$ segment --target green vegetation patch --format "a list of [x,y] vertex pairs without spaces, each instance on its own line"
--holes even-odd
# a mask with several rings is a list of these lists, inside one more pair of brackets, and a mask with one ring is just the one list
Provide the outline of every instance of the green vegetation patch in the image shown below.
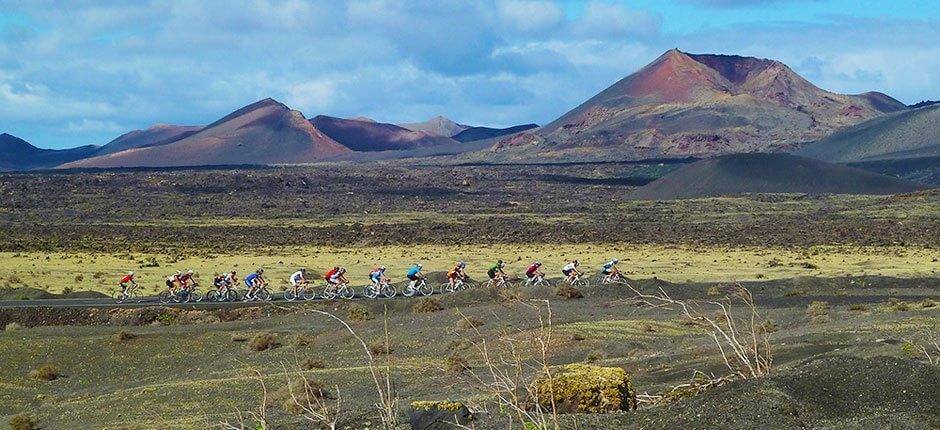
[[694,326],[685,325],[675,322],[670,322],[639,319],[635,320],[613,320],[573,322],[554,326],[555,331],[573,336],[578,335],[584,339],[591,339],[607,341],[647,341],[661,337],[674,337],[695,334],[704,332]]
[[543,375],[533,381],[532,386],[533,400],[546,410],[556,410],[563,413],[603,413],[636,409],[636,394],[627,371],[617,367],[604,367],[580,364],[570,364],[550,374]]

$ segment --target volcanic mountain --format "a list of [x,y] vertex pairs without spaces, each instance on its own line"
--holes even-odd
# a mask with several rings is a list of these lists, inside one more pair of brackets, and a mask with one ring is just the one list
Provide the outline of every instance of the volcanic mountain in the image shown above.
[[351,151],[327,136],[311,124],[302,114],[272,99],[265,99],[240,109],[207,126],[196,133],[171,143],[163,145],[129,149],[115,153],[90,158],[62,165],[63,168],[111,167],[151,167],[217,165],[303,163],[312,162]]
[[312,125],[337,142],[352,150],[365,152],[395,150],[403,150],[457,143],[452,139],[423,131],[412,131],[396,125],[358,119],[344,119],[322,115],[318,115],[310,120]]
[[459,124],[443,116],[438,116],[423,122],[414,123],[398,124],[402,127],[414,131],[423,131],[440,136],[451,137],[470,127],[465,125]]
[[936,104],[881,116],[840,131],[832,135],[803,147],[797,154],[832,162],[855,162],[940,156],[940,105]]
[[468,142],[494,138],[513,134],[537,128],[538,124],[525,124],[504,128],[474,127],[469,127],[460,132],[452,137],[455,140],[462,142]]
[[884,94],[840,95],[820,89],[778,61],[729,55],[695,55],[672,49],[635,73],[621,80],[541,129],[540,134],[547,140],[547,150],[581,152],[586,148],[607,147],[616,158],[633,159],[668,157],[704,156],[741,152],[767,152],[793,150],[802,143],[817,140],[837,130],[889,112],[905,110],[905,105]]
[[7,170],[23,170],[49,168],[68,162],[87,157],[95,153],[100,148],[94,145],[90,145],[61,150],[41,149],[34,146],[24,140],[3,132],[0,136],[0,171]]
[[680,168],[634,191],[629,197],[644,200],[661,200],[725,196],[752,193],[865,194],[891,194],[911,192],[924,188],[917,184],[855,168],[787,154],[752,153],[724,155],[699,161]]
[[163,124],[157,124],[145,130],[133,130],[118,137],[101,147],[95,155],[104,155],[119,152],[127,149],[152,146],[158,146],[171,143],[194,134],[203,128],[200,126],[182,126]]

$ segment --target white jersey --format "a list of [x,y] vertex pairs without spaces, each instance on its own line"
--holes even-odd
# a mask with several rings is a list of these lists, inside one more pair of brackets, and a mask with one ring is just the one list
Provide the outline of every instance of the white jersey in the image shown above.
[[565,265],[561,270],[566,272],[575,270],[576,266],[573,262],[569,262],[569,263]]
[[229,285],[233,284],[235,280],[233,274],[230,272],[225,275],[224,282]]
[[297,271],[290,276],[290,280],[291,284],[296,285],[304,280],[304,277],[302,272],[301,271]]

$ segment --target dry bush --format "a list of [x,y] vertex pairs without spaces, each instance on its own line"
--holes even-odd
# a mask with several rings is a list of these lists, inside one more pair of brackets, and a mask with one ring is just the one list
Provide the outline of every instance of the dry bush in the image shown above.
[[586,337],[581,333],[574,333],[573,335],[572,333],[571,339],[574,341],[582,341],[586,340]]
[[806,313],[810,318],[811,322],[816,324],[828,322],[830,320],[829,315],[830,307],[828,303],[824,301],[813,301],[807,306]]
[[322,360],[309,357],[300,363],[301,369],[309,371],[309,370],[320,369],[325,368],[325,364]]
[[293,346],[296,348],[301,348],[311,346],[315,344],[316,337],[310,334],[302,332],[298,332],[293,337]]
[[888,300],[886,305],[889,310],[896,312],[906,312],[911,310],[911,306],[907,303],[896,298],[893,297]]
[[9,425],[11,430],[36,430],[40,429],[38,423],[31,417],[27,415],[23,414],[19,414],[13,416],[9,421]]
[[582,292],[578,289],[572,286],[564,283],[555,288],[555,295],[567,299],[579,299],[584,297]]
[[359,304],[352,304],[348,309],[347,314],[347,318],[351,321],[364,321],[373,319],[374,317],[369,309],[363,305]]
[[271,394],[270,402],[281,405],[285,412],[296,415],[303,414],[305,406],[323,399],[329,399],[333,396],[325,390],[323,384],[301,375],[295,378],[289,378],[285,385]]
[[248,348],[253,351],[258,351],[258,352],[276,348],[281,346],[277,333],[271,332],[267,332],[265,333],[260,333],[254,336],[250,341],[248,345]]
[[440,302],[435,298],[431,297],[427,297],[422,299],[412,307],[413,313],[430,313],[437,312],[444,309]]
[[134,339],[138,337],[136,334],[122,330],[121,330],[114,334],[114,340],[117,342],[123,342],[128,341]]
[[930,298],[926,298],[920,303],[921,307],[921,308],[926,309],[932,308],[936,306],[936,302]]
[[723,361],[732,375],[743,379],[767,376],[771,373],[773,359],[770,341],[770,333],[762,328],[766,320],[760,315],[749,290],[741,285],[735,285],[730,288],[726,297],[715,300],[686,300],[672,299],[661,286],[657,294],[645,294],[629,284],[627,285],[635,294],[635,303],[659,308],[676,309],[686,318],[699,324],[707,330],[718,348]]
[[445,360],[445,366],[447,370],[454,373],[458,373],[466,371],[471,369],[471,368],[467,360],[462,356],[455,353],[448,356]]
[[857,312],[866,312],[870,310],[868,306],[864,304],[860,303],[854,303],[849,306],[849,310]]
[[39,368],[34,370],[29,373],[29,377],[32,379],[36,379],[46,381],[52,381],[58,379],[61,375],[59,369],[55,365],[51,364],[45,364]]
[[717,286],[713,286],[708,288],[706,292],[707,296],[712,297],[716,297],[720,295],[720,291],[718,287]]
[[16,322],[11,322],[5,325],[5,331],[15,331],[23,328],[23,326]]
[[370,352],[374,355],[381,355],[390,354],[395,351],[390,345],[387,339],[380,339],[368,342],[368,348]]
[[456,326],[458,330],[468,330],[476,328],[484,325],[483,319],[477,316],[467,316],[458,320]]
[[249,334],[243,333],[233,333],[231,336],[231,341],[234,342],[244,342],[248,341],[250,338]]
[[779,329],[778,325],[772,320],[768,319],[763,322],[760,327],[763,332],[766,333],[774,333],[778,331]]
[[84,275],[82,274],[76,274],[74,278],[74,282],[78,283],[83,282],[84,278]]
[[589,363],[593,363],[597,362],[606,358],[607,356],[605,352],[601,350],[593,350],[586,355],[584,361]]

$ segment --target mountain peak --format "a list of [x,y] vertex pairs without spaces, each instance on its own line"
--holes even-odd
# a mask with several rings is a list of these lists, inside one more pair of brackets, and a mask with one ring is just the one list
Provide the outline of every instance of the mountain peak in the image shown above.
[[39,149],[26,141],[13,135],[6,133],[2,133],[0,136],[0,148],[11,150],[27,150],[31,151]]

